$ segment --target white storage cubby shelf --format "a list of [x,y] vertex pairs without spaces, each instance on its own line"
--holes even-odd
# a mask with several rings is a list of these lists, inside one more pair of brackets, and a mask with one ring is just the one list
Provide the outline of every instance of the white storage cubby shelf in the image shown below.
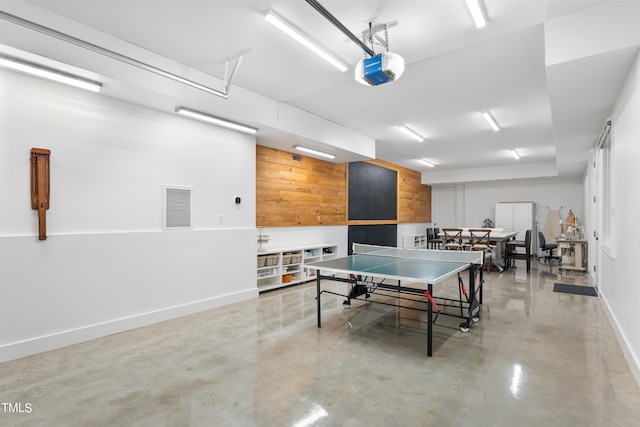
[[426,234],[417,234],[413,235],[403,235],[403,248],[426,248],[427,246]]
[[337,257],[338,245],[327,244],[298,247],[278,248],[268,249],[257,253],[257,287],[260,292],[301,283],[315,279],[315,270],[309,269],[305,269],[305,264],[318,261],[331,259]]

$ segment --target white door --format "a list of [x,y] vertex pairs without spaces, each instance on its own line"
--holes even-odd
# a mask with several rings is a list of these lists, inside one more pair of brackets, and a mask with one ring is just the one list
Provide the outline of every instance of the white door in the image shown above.
[[592,172],[590,178],[590,204],[591,213],[589,234],[586,236],[588,243],[588,271],[593,285],[597,287],[599,283],[598,279],[599,275],[599,253],[600,255],[599,242],[600,210],[601,208],[600,203],[602,195],[600,173],[602,160],[599,150],[595,149],[593,153],[592,166],[593,164]]
[[456,219],[457,211],[456,199],[457,200],[456,186],[434,186],[432,192],[432,220],[434,227],[442,228],[453,227],[457,227]]

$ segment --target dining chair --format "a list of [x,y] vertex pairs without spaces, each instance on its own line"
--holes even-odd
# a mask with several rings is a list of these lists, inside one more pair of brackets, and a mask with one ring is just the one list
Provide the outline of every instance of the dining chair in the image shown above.
[[469,229],[470,237],[470,251],[481,251],[485,252],[484,257],[486,267],[486,271],[489,272],[490,270],[493,254],[493,250],[494,246],[490,242],[490,238],[491,230],[487,229]]
[[[528,274],[530,272],[531,264],[531,238],[532,230],[526,230],[525,237],[524,241],[518,240],[511,240],[506,243],[506,266],[511,267],[513,261],[515,266],[515,259],[522,259],[526,260],[526,270]],[[524,252],[518,252],[517,249],[519,248],[524,249]]]
[[444,235],[443,240],[444,245],[443,246],[445,250],[464,250],[464,245],[462,239],[462,234],[463,230],[459,228],[443,228],[442,231]]
[[433,228],[427,227],[426,230],[426,238],[427,248],[431,248],[431,240],[432,240],[434,236],[434,232]]
[[427,247],[431,249],[440,249],[440,247],[442,243],[442,239],[438,236],[439,232],[439,228],[428,228],[426,229],[427,233],[426,235],[427,241]]

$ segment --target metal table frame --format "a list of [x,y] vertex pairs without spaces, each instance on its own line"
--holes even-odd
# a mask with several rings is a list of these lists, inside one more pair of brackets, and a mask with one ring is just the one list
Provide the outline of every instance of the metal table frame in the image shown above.
[[[386,274],[366,269],[361,270],[348,268],[354,257],[367,257],[366,253],[337,259],[312,263],[306,267],[316,270],[317,327],[322,328],[321,299],[322,292],[345,297],[344,307],[350,307],[352,299],[363,299],[368,302],[390,305],[397,307],[428,312],[427,329],[427,354],[430,358],[433,353],[433,325],[439,314],[457,317],[464,320],[460,325],[460,329],[466,333],[474,322],[480,321],[480,306],[482,302],[482,292],[483,276],[482,263],[484,259],[483,254],[480,263],[470,262],[452,266],[447,273],[437,278],[426,281],[420,277],[399,276],[395,274]],[[459,299],[443,298],[436,298],[433,293],[433,286],[454,275],[458,275],[459,293]],[[401,300],[408,300],[414,302],[423,302],[427,304],[427,308],[423,309],[406,305],[391,304],[369,298],[380,290],[391,293]],[[352,285],[348,295],[322,289],[322,280],[347,283]],[[460,308],[460,315],[449,313],[440,312],[436,300],[441,301],[442,306]],[[402,286],[402,280],[426,284],[426,289]],[[465,290],[460,274],[468,269],[469,292]],[[402,296],[407,295],[426,297],[422,300]],[[396,284],[383,283],[385,279],[396,280]],[[334,273],[343,273],[349,277],[337,277]],[[438,310],[434,319],[434,306]]]

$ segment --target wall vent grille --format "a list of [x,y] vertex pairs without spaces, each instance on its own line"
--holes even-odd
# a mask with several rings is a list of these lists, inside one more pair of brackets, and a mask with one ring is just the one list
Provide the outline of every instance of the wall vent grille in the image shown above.
[[164,229],[192,229],[192,188],[169,186],[164,186]]

